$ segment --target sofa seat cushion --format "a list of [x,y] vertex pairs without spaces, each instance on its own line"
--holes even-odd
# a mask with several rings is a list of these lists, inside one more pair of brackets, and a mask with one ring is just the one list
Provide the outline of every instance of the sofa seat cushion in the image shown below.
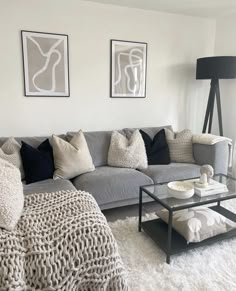
[[159,183],[168,182],[176,180],[193,178],[195,177],[199,177],[200,175],[200,166],[195,164],[183,163],[172,163],[168,165],[151,165],[146,169],[142,170],[142,174],[143,173],[150,177],[154,182],[155,183]]
[[106,166],[97,167],[95,171],[89,173],[83,174],[74,179],[73,183],[78,190],[83,190],[88,192],[93,195],[100,207],[110,203],[139,197],[139,187],[142,185],[153,184],[152,179],[144,174],[136,170],[132,169],[112,167]]
[[23,190],[25,195],[35,193],[40,193],[49,192],[47,193],[59,191],[76,190],[76,189],[71,182],[72,181],[61,179],[55,180],[51,179],[47,179],[42,181],[33,183],[26,185],[24,185]]

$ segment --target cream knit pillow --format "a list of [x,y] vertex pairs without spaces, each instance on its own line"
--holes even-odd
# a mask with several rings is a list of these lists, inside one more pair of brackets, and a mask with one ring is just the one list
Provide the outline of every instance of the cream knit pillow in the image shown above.
[[180,132],[174,133],[172,130],[165,128],[166,139],[168,144],[170,154],[171,162],[184,163],[195,163],[193,156],[192,141],[192,134],[190,130],[186,129]]
[[52,137],[51,144],[52,142],[54,160],[55,170],[54,175],[54,179],[57,178],[71,179],[81,174],[93,171],[95,170],[95,168],[82,130],[74,135],[70,142],[68,142],[54,135]]
[[22,185],[20,171],[13,165],[7,161],[0,158],[0,227],[9,230],[13,230],[17,223],[20,218],[21,214],[23,210],[24,202],[23,187]]
[[7,139],[0,149],[0,158],[1,158],[9,162],[19,169],[20,169],[22,180],[24,177],[24,173],[22,161],[20,153],[21,145],[12,137],[11,137]]
[[143,169],[148,167],[146,151],[145,147],[144,142],[140,133],[139,130],[135,130],[131,137],[129,139],[123,135],[116,131],[112,133],[110,146],[108,154],[108,165],[117,167],[121,167],[137,169]]

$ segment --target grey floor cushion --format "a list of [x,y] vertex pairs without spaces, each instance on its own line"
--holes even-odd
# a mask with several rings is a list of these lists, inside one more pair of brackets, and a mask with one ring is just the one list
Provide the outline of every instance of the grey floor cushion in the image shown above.
[[146,169],[142,170],[143,173],[147,175],[153,179],[154,183],[159,183],[172,181],[180,179],[185,179],[192,178],[200,176],[200,166],[196,165],[197,164],[181,163],[172,163],[168,165],[151,165]]
[[69,190],[77,190],[69,180],[59,179],[58,180],[48,179],[49,180],[45,180],[38,182],[26,185],[25,184],[23,190],[25,195],[35,193],[42,193],[47,192],[49,193],[58,191]]
[[153,182],[151,178],[138,171],[131,169],[112,167],[105,166],[101,167],[97,167],[94,172],[88,173],[81,175],[73,180],[73,183],[78,190],[83,190],[88,192],[93,195],[99,205],[124,200],[135,198],[138,198],[139,192],[139,188],[141,185],[152,184]]
[[[209,208],[204,206],[197,207],[181,210],[174,212],[173,217],[173,228],[178,232],[186,239],[188,243],[191,242],[199,242],[206,239],[222,233],[224,233],[236,228],[236,223],[228,219],[222,215]],[[169,212],[165,209],[156,214],[163,219],[167,224],[168,222]]]

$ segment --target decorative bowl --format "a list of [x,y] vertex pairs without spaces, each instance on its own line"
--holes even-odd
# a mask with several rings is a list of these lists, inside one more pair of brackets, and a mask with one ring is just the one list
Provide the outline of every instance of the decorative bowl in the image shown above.
[[193,196],[194,194],[194,187],[192,183],[184,181],[174,181],[167,184],[168,188],[168,193],[173,197],[179,199],[187,199]]

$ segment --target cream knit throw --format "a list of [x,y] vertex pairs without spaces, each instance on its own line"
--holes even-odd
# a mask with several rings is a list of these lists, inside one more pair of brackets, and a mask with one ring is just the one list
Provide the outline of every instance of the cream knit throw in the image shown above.
[[23,214],[14,231],[0,230],[0,290],[63,290],[67,291],[74,290],[88,290],[92,291],[107,290],[128,290],[126,279],[126,275],[118,250],[116,242],[108,225],[106,220],[94,199],[90,194],[80,191],[60,191],[60,192],[32,194],[25,197],[25,201]]
[[222,141],[225,141],[229,143],[229,144],[232,143],[232,139],[223,136],[219,136],[211,134],[200,134],[198,135],[193,135],[193,143],[197,143],[201,144],[212,145]]
[[227,137],[214,135],[212,134],[208,134],[204,133],[206,134],[193,135],[193,143],[209,145],[213,145],[220,142],[227,142],[229,146],[229,159],[228,166],[231,167],[232,165],[232,160],[233,150],[232,139],[231,139]]

